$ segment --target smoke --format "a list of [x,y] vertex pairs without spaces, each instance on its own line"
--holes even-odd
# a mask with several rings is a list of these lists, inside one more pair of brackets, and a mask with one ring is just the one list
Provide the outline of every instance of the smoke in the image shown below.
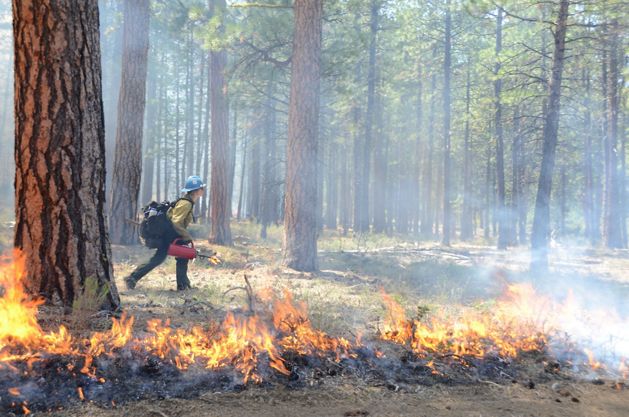
[[538,320],[552,331],[550,347],[559,359],[571,360],[576,364],[586,356],[593,369],[603,367],[612,373],[617,372],[629,355],[629,302],[629,283],[625,279],[619,264],[618,253],[609,253],[602,250],[588,248],[571,241],[563,241],[561,245],[554,244],[549,253],[549,271],[542,274],[526,270],[531,258],[531,251],[527,248],[512,248],[505,252],[489,252],[482,261],[486,268],[478,271],[477,280],[491,286],[497,282],[528,283],[535,288],[538,299],[548,301],[539,313]]

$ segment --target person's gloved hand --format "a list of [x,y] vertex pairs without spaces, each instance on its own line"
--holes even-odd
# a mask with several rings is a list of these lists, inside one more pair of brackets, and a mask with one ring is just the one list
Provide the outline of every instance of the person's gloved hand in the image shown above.
[[188,246],[192,243],[192,241],[187,239],[178,239],[176,243],[177,245]]

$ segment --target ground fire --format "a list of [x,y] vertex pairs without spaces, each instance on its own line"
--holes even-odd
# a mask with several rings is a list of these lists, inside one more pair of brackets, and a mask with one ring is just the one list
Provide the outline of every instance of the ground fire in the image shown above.
[[[609,369],[610,362],[602,363],[591,350],[582,350],[562,340],[564,350],[560,351],[557,344],[568,314],[572,319],[577,307],[570,301],[560,305],[538,295],[530,285],[513,285],[490,309],[459,317],[434,314],[428,319],[407,320],[403,308],[388,295],[382,294],[386,310],[378,341],[367,347],[361,342],[329,335],[312,327],[305,303],[296,302],[288,290],[278,296],[271,291],[265,291],[258,295],[261,307],[256,312],[228,313],[222,322],[182,329],[172,327],[168,320],[149,320],[145,330],[133,333],[134,318],[126,315],[113,319],[110,331],[96,332],[86,338],[73,337],[65,326],[45,332],[36,321],[40,301],[32,301],[24,289],[24,259],[18,252],[12,257],[5,257],[0,268],[0,318],[0,373],[6,377],[1,385],[0,405],[15,412],[30,413],[30,407],[45,409],[62,407],[66,402],[92,400],[117,404],[116,391],[132,383],[111,370],[121,368],[144,375],[138,397],[149,396],[150,379],[160,373],[176,378],[187,373],[204,376],[203,381],[219,381],[221,388],[232,389],[250,384],[265,384],[267,379],[287,382],[300,378],[298,373],[309,367],[349,369],[386,375],[389,369],[400,373],[403,366],[395,357],[388,357],[378,347],[391,342],[405,347],[420,367],[404,368],[404,373],[422,372],[443,378],[450,372],[455,373],[452,362],[464,367],[478,366],[479,361],[500,361],[502,367],[528,352],[548,352],[556,359],[575,366],[589,365],[593,371],[604,371],[618,378],[628,378],[629,369],[625,358],[616,358],[617,369]],[[51,373],[68,384],[67,391],[73,393],[71,399],[44,400],[45,386]]]

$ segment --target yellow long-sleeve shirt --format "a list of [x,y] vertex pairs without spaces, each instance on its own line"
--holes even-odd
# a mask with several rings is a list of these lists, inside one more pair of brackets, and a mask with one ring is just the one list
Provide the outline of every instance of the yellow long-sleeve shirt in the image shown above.
[[182,197],[173,207],[168,210],[167,215],[173,224],[174,228],[178,232],[182,239],[188,240],[192,240],[192,237],[187,230],[188,225],[193,221],[193,202]]

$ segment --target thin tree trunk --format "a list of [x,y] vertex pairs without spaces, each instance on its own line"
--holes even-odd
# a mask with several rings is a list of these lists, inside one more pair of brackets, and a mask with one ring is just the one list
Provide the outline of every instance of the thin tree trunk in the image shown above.
[[473,213],[471,205],[471,172],[472,168],[471,164],[470,145],[470,120],[471,116],[470,111],[471,70],[471,63],[468,56],[467,68],[466,87],[466,109],[464,139],[464,146],[463,193],[463,206],[461,218],[461,240],[465,241],[473,238]]
[[605,198],[604,233],[605,245],[609,248],[623,248],[622,220],[622,209],[620,205],[620,186],[617,157],[618,117],[618,81],[619,77],[618,62],[618,21],[613,21],[610,25],[609,42],[607,84],[607,112],[606,116],[607,122],[607,132],[605,144]]
[[184,142],[183,157],[181,167],[181,174],[182,178],[186,178],[191,175],[197,175],[197,173],[193,172],[195,159],[194,150],[194,80],[193,69],[195,60],[193,46],[193,31],[191,27],[187,36],[186,55],[186,71],[185,94],[185,114],[184,137]]
[[[113,25],[115,31],[112,35],[114,39],[110,60],[108,73],[110,78],[104,99],[104,114],[113,115],[118,103],[121,79],[121,67],[123,36],[123,29],[117,25]],[[105,189],[110,190],[112,185],[113,171],[113,167],[115,156],[115,149],[117,126],[117,117],[105,117],[105,130],[106,140],[105,144],[106,178],[106,184]],[[113,14],[122,14],[121,6],[123,2],[119,0],[113,2],[114,6]]]
[[354,103],[352,110],[353,134],[353,201],[353,226],[354,232],[360,232],[360,223],[363,216],[363,210],[361,194],[363,190],[362,163],[362,148],[360,130],[360,109],[357,103]]
[[242,147],[241,171],[240,180],[239,195],[237,211],[237,221],[242,219],[243,198],[244,194],[245,182],[246,164],[247,156],[247,140],[246,135],[244,138],[243,136]]
[[[340,189],[340,219],[343,236],[347,235],[351,222],[351,190],[349,172],[349,158],[341,158],[341,167],[340,178],[341,182]],[[342,151],[341,155],[349,155],[349,146],[345,142],[341,145]]]
[[[204,126],[205,128],[204,114],[206,114],[204,106],[204,98],[205,88],[204,83],[205,77],[206,59],[202,57],[199,76],[200,80],[199,82],[198,103],[196,144],[195,157],[195,167],[194,171],[195,175],[200,175],[202,169],[202,165],[204,153],[204,148],[207,143],[204,139],[203,132]],[[203,181],[207,180],[204,176]]]
[[[376,233],[383,233],[386,228],[386,213],[385,209],[386,201],[387,175],[387,160],[385,156],[385,144],[387,140],[382,129],[382,120],[383,108],[382,97],[379,90],[376,94],[374,107],[376,123],[375,144],[373,155],[374,155],[373,208],[373,231]],[[389,211],[389,218],[393,213]]]
[[233,112],[232,127],[232,133],[230,137],[229,153],[229,157],[228,188],[228,211],[231,217],[232,211],[232,204],[234,189],[235,174],[236,158],[237,144],[238,124],[238,108],[235,108]]
[[338,149],[338,144],[332,141],[330,141],[328,148],[327,172],[326,183],[326,201],[325,224],[328,229],[336,229],[337,225],[338,201],[338,178],[337,167],[338,163],[337,159]]
[[417,86],[416,119],[416,123],[415,127],[416,131],[415,148],[415,159],[413,168],[414,172],[413,178],[414,184],[414,196],[412,208],[412,227],[415,234],[419,236],[421,220],[422,212],[422,191],[421,172],[422,150],[423,110],[423,82],[422,65],[420,60],[417,69]]
[[584,101],[583,105],[585,110],[584,115],[584,129],[585,133],[584,142],[583,167],[584,171],[584,207],[585,229],[585,236],[593,247],[598,243],[598,234],[595,228],[594,185],[592,131],[591,100],[591,84],[589,70],[583,69],[583,81],[585,92]]
[[561,166],[560,171],[560,236],[563,237],[566,235],[566,225],[567,203],[567,182],[566,171],[565,166]]
[[283,243],[284,258],[282,263],[291,268],[302,271],[312,271],[317,269],[317,221],[316,202],[311,200],[317,195],[317,149],[319,106],[320,64],[322,28],[323,0],[294,0],[294,29],[288,133],[285,209],[285,229]]
[[543,271],[548,269],[548,242],[550,234],[550,202],[551,190],[559,123],[562,74],[564,63],[565,43],[569,10],[569,0],[561,0],[560,2],[557,20],[554,33],[554,41],[555,45],[548,96],[548,106],[545,114],[543,136],[543,153],[541,169],[538,186],[531,242],[532,246],[531,269]]
[[[431,81],[431,85],[429,117],[427,139],[427,150],[424,161],[423,186],[423,196],[424,202],[423,217],[420,228],[422,235],[429,237],[433,237],[434,210],[433,209],[432,167],[434,155],[434,125],[436,98],[436,73],[432,70]],[[435,46],[433,49],[433,60],[436,56],[437,50]]]
[[260,120],[255,120],[251,129],[251,140],[249,144],[250,148],[249,176],[246,217],[257,220],[260,218],[260,210],[261,202],[260,195],[261,161],[261,150],[259,134],[259,128]]
[[490,236],[490,224],[491,202],[491,196],[493,189],[491,182],[491,146],[489,141],[488,141],[486,153],[485,185],[485,203],[483,233],[485,239],[488,239]]
[[501,67],[500,56],[502,49],[502,35],[503,13],[502,8],[498,8],[496,24],[495,58],[496,60],[494,70],[494,101],[495,107],[494,120],[494,124],[496,140],[496,164],[497,194],[498,236],[497,245],[498,249],[505,249],[509,246],[511,238],[511,232],[510,228],[511,222],[506,203],[505,171],[504,164],[504,140],[503,135],[502,112],[501,94],[502,90],[502,79],[500,73]]
[[[211,106],[211,86],[209,81],[211,74],[211,69],[208,63],[207,72],[208,81],[206,89],[205,117],[204,119],[202,139],[203,147],[203,172],[202,177],[204,181],[207,181],[210,167],[210,133],[209,129]],[[201,206],[201,211],[203,219],[203,223],[206,223],[209,216],[209,204],[211,192],[209,189],[209,194],[204,195]]]
[[151,201],[153,197],[153,184],[155,171],[156,147],[158,140],[158,133],[159,113],[157,100],[160,95],[161,83],[158,88],[157,75],[153,69],[148,78],[148,97],[146,121],[147,135],[143,152],[144,160],[144,166],[142,172],[142,196],[140,199],[140,204],[145,204]]
[[[175,120],[175,186],[178,190],[182,185],[183,181],[181,180],[186,177],[180,178],[180,167],[182,159],[180,151],[180,84],[179,63],[178,60],[175,64],[175,87],[176,91]],[[165,196],[168,198],[168,195]]]
[[276,126],[275,109],[273,105],[274,83],[272,80],[268,82],[266,94],[267,97],[264,109],[264,149],[262,162],[263,164],[261,207],[260,219],[261,227],[260,237],[265,240],[267,236],[267,227],[273,220],[276,217],[274,213],[277,201],[276,190],[276,180],[275,167],[276,163],[275,156],[275,138],[276,134],[275,130]]
[[[514,240],[523,245],[526,241],[526,222],[525,193],[523,189],[525,165],[523,161],[524,157],[524,148],[522,134],[520,130],[520,114],[517,107],[514,113],[514,121],[513,125],[514,137],[512,147],[512,190],[511,211],[513,219],[512,224]],[[514,231],[518,231],[517,235]]]
[[45,1],[13,0],[15,134],[15,247],[22,251],[27,260],[25,267],[26,286],[31,293],[52,300],[56,294],[67,308],[81,292],[87,278],[92,277],[107,294],[102,308],[118,309],[120,301],[113,277],[110,246],[104,214],[105,194],[105,141],[102,100],[98,3],[94,0],[86,0],[78,3],[67,0]]
[[443,198],[443,229],[442,244],[449,247],[452,231],[451,200],[451,168],[450,164],[451,128],[451,106],[450,97],[451,93],[450,89],[451,67],[451,35],[452,27],[450,5],[451,7],[451,0],[446,0],[445,31],[444,73],[443,105],[444,107],[444,153]]
[[373,144],[373,125],[375,101],[376,65],[377,36],[380,4],[378,0],[371,0],[370,7],[370,34],[367,88],[367,107],[365,117],[365,140],[363,148],[362,173],[360,197],[361,215],[358,226],[358,231],[363,232],[368,232],[370,228],[369,201],[370,170],[371,166],[371,159]]
[[141,177],[142,159],[142,147],[149,36],[149,23],[150,9],[149,0],[126,0],[124,8],[124,25],[122,71],[119,97],[116,139],[116,146],[112,184],[109,226],[111,241],[118,244],[129,245],[137,242],[137,237],[129,220],[136,219]]

